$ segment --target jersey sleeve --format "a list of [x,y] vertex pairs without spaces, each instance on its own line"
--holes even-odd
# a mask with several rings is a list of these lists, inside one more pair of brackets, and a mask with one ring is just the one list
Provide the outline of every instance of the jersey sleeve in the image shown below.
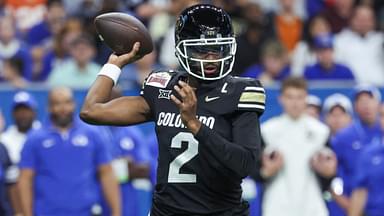
[[28,135],[25,143],[22,149],[21,154],[21,159],[19,163],[19,167],[22,169],[30,169],[35,170],[37,161],[37,151],[35,146],[37,141],[38,141],[38,138],[31,133],[31,134]]
[[209,152],[229,170],[233,173],[243,178],[252,173],[256,166],[260,156],[261,142],[261,137],[258,114],[254,112],[239,112],[232,118],[232,128],[233,140],[227,140],[215,131],[203,124],[202,124],[200,129],[195,138],[199,141],[201,148],[207,149]]
[[111,152],[108,150],[108,146],[107,145],[108,141],[107,137],[97,132],[95,128],[94,130],[92,127],[92,130],[89,135],[95,145],[94,154],[95,158],[94,159],[95,165],[98,167],[102,165],[109,164],[112,160]]
[[259,81],[254,79],[247,79],[247,81],[242,85],[241,86],[239,97],[237,103],[237,110],[244,111],[248,111],[257,112],[260,116],[264,113],[265,107],[266,97],[265,90]]
[[368,171],[369,173],[369,169],[366,168],[369,168],[369,159],[371,155],[367,155],[367,153],[365,152],[363,152],[359,159],[357,163],[356,173],[353,179],[353,187],[354,189],[359,188],[367,188],[368,186],[369,178]]

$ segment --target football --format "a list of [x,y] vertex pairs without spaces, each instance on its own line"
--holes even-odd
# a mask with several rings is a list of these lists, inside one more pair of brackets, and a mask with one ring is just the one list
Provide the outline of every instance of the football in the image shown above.
[[130,52],[135,42],[140,42],[140,47],[138,53],[141,57],[153,51],[153,43],[150,35],[143,23],[136,18],[130,15],[123,13],[113,12],[109,13],[102,14],[96,17],[94,21],[95,27],[100,39],[106,43],[115,53],[117,55],[124,54]]

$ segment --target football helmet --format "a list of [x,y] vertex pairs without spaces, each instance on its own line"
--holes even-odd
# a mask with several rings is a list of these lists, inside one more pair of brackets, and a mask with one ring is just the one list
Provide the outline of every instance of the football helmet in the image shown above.
[[181,65],[187,72],[193,76],[203,80],[217,80],[223,78],[231,72],[234,63],[236,50],[236,41],[234,35],[230,17],[224,10],[215,6],[207,4],[199,4],[185,9],[180,15],[177,21],[175,29],[175,53]]

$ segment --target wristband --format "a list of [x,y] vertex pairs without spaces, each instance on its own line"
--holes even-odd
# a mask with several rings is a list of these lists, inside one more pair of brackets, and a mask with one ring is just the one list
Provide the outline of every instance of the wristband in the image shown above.
[[108,64],[104,64],[104,65],[99,72],[98,75],[101,75],[106,76],[113,80],[115,86],[117,83],[117,81],[121,73],[121,69],[117,66],[113,64],[107,63]]

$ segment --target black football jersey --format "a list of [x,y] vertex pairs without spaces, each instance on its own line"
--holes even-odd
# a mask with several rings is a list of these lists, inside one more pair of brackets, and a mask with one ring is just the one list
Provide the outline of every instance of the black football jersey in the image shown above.
[[164,215],[198,215],[215,214],[241,205],[241,181],[252,171],[260,153],[260,131],[258,118],[263,113],[265,105],[265,92],[259,81],[249,78],[241,78],[229,76],[217,81],[201,82],[195,92],[197,99],[197,118],[203,123],[196,137],[183,125],[178,108],[170,98],[172,94],[178,95],[173,89],[178,80],[187,81],[188,74],[183,72],[165,71],[155,71],[150,74],[144,83],[141,93],[150,107],[152,119],[155,123],[159,149],[157,177],[157,183],[154,194],[153,202],[165,206]]

